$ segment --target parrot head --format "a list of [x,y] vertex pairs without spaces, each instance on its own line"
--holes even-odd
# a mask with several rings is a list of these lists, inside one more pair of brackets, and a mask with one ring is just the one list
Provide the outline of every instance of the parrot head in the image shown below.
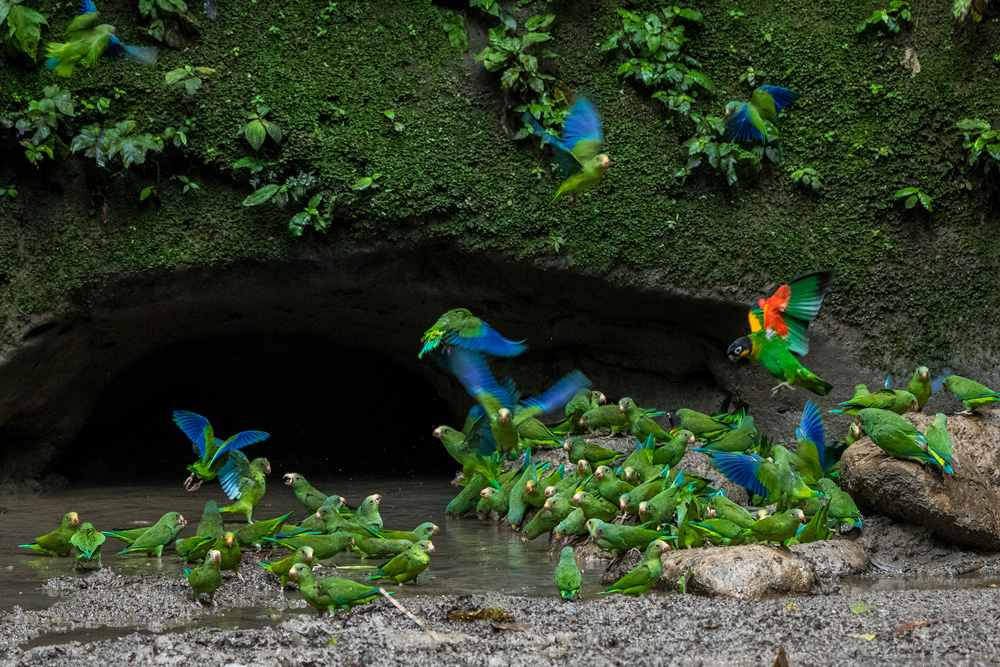
[[485,499],[492,495],[496,492],[492,487],[488,487],[480,490],[480,496]]
[[799,522],[803,524],[807,522],[807,519],[804,513],[801,509],[797,509],[799,510],[796,510]]
[[75,512],[70,512],[65,515],[64,519],[69,521],[72,525],[76,526],[80,525],[78,514]]
[[921,381],[927,381],[929,378],[929,367],[922,366],[917,369],[917,372]]
[[314,551],[312,547],[307,546],[302,548],[302,553],[307,563],[311,563],[314,558]]
[[507,408],[500,408],[497,413],[498,420],[502,423],[508,423],[511,418],[511,411]]
[[229,532],[225,534],[225,542],[228,548],[232,548],[235,537],[233,533]]
[[284,484],[291,486],[297,478],[301,477],[296,473],[287,473],[283,476]]
[[727,350],[727,354],[730,360],[734,362],[749,355],[752,349],[752,343],[749,337],[743,336],[732,343]]
[[605,169],[609,167],[611,163],[609,156],[606,154],[602,154],[597,158],[599,158],[601,167]]
[[612,470],[606,466],[601,465],[595,471],[594,475],[600,480],[604,480],[606,474]]
[[221,552],[217,550],[210,550],[207,556],[207,561],[209,561],[216,565],[221,565]]
[[588,494],[581,492],[577,492],[572,498],[575,503],[579,505],[587,499]]
[[376,493],[377,494],[373,494],[369,497],[371,497],[374,503],[378,504],[382,501],[382,497],[381,495]]
[[322,510],[317,510],[314,516],[317,520],[321,520],[323,519],[323,515],[321,511]]
[[920,410],[919,405],[919,404],[916,398],[914,398],[910,401],[909,410],[909,411],[913,412],[917,412]]
[[736,112],[737,108],[740,106],[740,102],[732,101],[726,105],[725,112],[725,116],[729,116]]
[[298,581],[299,570],[305,568],[305,564],[296,564],[291,567],[288,572],[288,577]]
[[623,474],[626,481],[634,484],[633,480],[636,478],[636,471],[631,466],[623,469]]
[[431,554],[435,553],[436,549],[432,542],[428,541],[424,542],[426,550],[426,551]]
[[624,494],[619,497],[619,504],[620,510],[624,512],[626,510],[628,501],[628,494]]
[[444,426],[440,426],[436,428],[435,428],[433,432],[432,433],[433,437],[434,437],[441,440],[443,433]]
[[543,494],[546,498],[550,498],[555,495],[557,491],[555,486],[549,486],[544,490]]
[[649,507],[648,502],[644,501],[639,504],[638,510],[640,517],[647,513]]
[[850,429],[851,436],[855,439],[859,439],[862,435],[860,425],[856,422],[851,424]]

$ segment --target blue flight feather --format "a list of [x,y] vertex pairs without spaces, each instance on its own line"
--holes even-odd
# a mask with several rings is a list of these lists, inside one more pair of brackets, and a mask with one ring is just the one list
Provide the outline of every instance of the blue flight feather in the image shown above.
[[234,451],[239,450],[249,445],[258,443],[263,441],[270,437],[269,433],[261,431],[252,430],[250,431],[244,431],[239,433],[227,440],[223,448],[226,451]]
[[176,410],[173,414],[173,420],[177,425],[197,447],[203,458],[206,452],[205,428],[211,424],[207,419],[202,416],[192,412],[180,410]]
[[558,381],[549,389],[538,396],[522,402],[525,407],[536,407],[544,414],[563,409],[568,402],[577,392],[590,386],[590,381],[582,372],[575,370]]
[[764,85],[759,88],[770,95],[774,101],[776,114],[799,98],[801,94],[792,90],[776,86]]
[[751,122],[748,109],[748,105],[745,104],[726,119],[726,138],[731,141],[742,142],[759,140],[765,143],[765,137]]
[[800,424],[796,431],[796,437],[811,441],[815,444],[817,451],[820,465],[822,470],[826,471],[825,434],[819,409],[813,401],[809,400],[803,410],[802,416],[800,420]]
[[752,493],[767,499],[769,494],[768,490],[758,478],[760,465],[763,460],[759,456],[752,454],[744,454],[724,452],[713,452],[712,459],[717,469],[733,482],[742,486]]
[[491,396],[497,400],[501,406],[511,409],[516,405],[510,394],[509,387],[505,387],[498,382],[491,372],[483,355],[460,348],[453,348],[449,354],[449,363],[450,369],[457,377],[472,397],[484,394]]
[[79,11],[80,15],[97,12],[97,8],[91,0],[81,0],[80,5]]
[[891,388],[891,374],[887,375],[884,386],[887,390]]
[[603,140],[600,118],[593,104],[585,99],[580,99],[572,107],[563,128],[562,143],[571,153],[579,140],[595,140],[599,142]]
[[231,500],[236,500],[240,498],[242,494],[237,476],[237,470],[231,457],[221,469],[218,475],[218,478],[224,492]]
[[933,379],[931,384],[932,388],[932,392],[938,392],[942,390],[944,380],[948,377],[954,373],[949,369],[944,369],[942,373],[934,379]]

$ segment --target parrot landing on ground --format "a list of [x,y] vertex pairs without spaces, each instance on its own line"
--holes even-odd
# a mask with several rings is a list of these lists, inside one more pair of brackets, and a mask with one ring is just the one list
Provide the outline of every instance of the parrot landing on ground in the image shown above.
[[253,523],[252,516],[254,508],[264,496],[266,489],[266,475],[270,474],[271,468],[269,461],[265,458],[255,458],[251,463],[242,452],[237,451],[230,454],[228,462],[220,474],[220,480],[224,489],[228,495],[237,499],[234,504],[219,509],[220,512],[229,512],[243,514],[247,517],[247,524]]
[[805,275],[777,289],[769,299],[759,299],[759,308],[749,311],[751,334],[734,341],[728,349],[728,357],[734,361],[744,358],[749,358],[765,367],[775,378],[783,381],[772,390],[772,396],[782,387],[802,386],[819,395],[826,396],[832,389],[832,385],[809,371],[795,358],[795,354],[803,356],[808,353],[809,346],[807,332],[809,324],[818,314],[826,291],[832,283],[835,272],[831,269]]
[[115,34],[115,27],[109,24],[98,24],[99,14],[92,0],[83,0],[80,4],[80,14],[70,23],[65,32],[66,43],[48,43],[46,66],[59,76],[70,77],[78,64],[84,67],[95,67],[101,57],[116,59],[125,58],[148,64],[155,63],[157,58],[157,47],[139,47],[124,45]]
[[601,151],[603,137],[600,118],[593,104],[586,100],[581,99],[574,104],[564,125],[561,140],[548,133],[527,111],[523,117],[524,123],[532,128],[533,132],[541,138],[543,144],[551,144],[558,164],[565,178],[552,201],[556,202],[565,195],[575,195],[588,189],[598,183],[611,163],[609,156]]
[[[193,412],[178,410],[173,413],[173,420],[191,441],[196,452],[202,458],[186,468],[192,473],[184,482],[185,489],[189,491],[197,490],[203,482],[214,479],[228,461],[230,453],[267,439],[270,434],[260,431],[243,431],[224,441],[215,437],[213,428],[206,418]],[[236,498],[230,495],[231,499]]]

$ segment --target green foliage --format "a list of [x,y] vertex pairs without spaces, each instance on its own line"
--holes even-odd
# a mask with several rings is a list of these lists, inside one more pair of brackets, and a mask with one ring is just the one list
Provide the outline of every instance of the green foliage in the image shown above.
[[988,4],[989,0],[954,0],[952,11],[953,15],[961,24],[970,13],[976,23],[982,21],[983,15]]
[[368,177],[364,177],[357,180],[351,187],[352,190],[361,191],[368,189],[377,189],[378,187],[376,181],[381,177],[381,173],[375,173]]
[[738,179],[737,167],[742,162],[747,161],[754,172],[760,169],[761,156],[754,152],[745,150],[738,143],[722,142],[718,140],[725,133],[725,124],[722,118],[709,115],[702,119],[698,126],[697,134],[681,145],[688,149],[688,157],[686,166],[676,173],[675,177],[685,180],[695,168],[705,163],[717,172],[725,175],[728,185],[732,186]]
[[329,227],[331,220],[328,214],[321,214],[318,209],[322,199],[322,194],[316,194],[309,201],[303,210],[292,217],[289,223],[289,230],[296,236],[301,236],[304,230],[307,226],[311,226],[318,231],[324,231]]
[[142,201],[153,195],[158,195],[157,186],[153,185],[143,188],[140,193],[139,200]]
[[164,130],[163,139],[171,141],[175,147],[179,148],[187,145],[187,137],[185,132],[181,129],[172,127],[168,127]]
[[499,0],[470,0],[470,7],[474,8],[478,8],[483,12],[499,19],[503,25],[511,29],[516,29],[517,23],[515,19],[502,8]]
[[918,201],[928,212],[932,212],[932,204],[933,198],[916,187],[909,187],[898,190],[895,194],[896,199],[905,199],[904,205],[906,209],[910,209],[914,207]]
[[961,131],[963,138],[963,147],[969,151],[969,166],[975,166],[985,154],[984,165],[984,171],[989,172],[991,166],[1000,161],[1000,132],[991,129],[990,124],[979,119],[964,119],[956,124],[957,129]]
[[566,242],[565,238],[563,236],[552,233],[549,237],[550,244],[553,251],[558,253],[563,246],[565,246]]
[[555,57],[554,53],[546,49],[535,55],[528,53],[531,46],[550,40],[550,33],[538,32],[541,28],[547,27],[555,18],[554,14],[530,18],[525,25],[527,32],[523,38],[508,35],[508,26],[504,23],[489,30],[489,45],[475,57],[477,61],[482,61],[487,70],[493,72],[501,72],[501,88],[522,92],[527,88],[541,95],[546,89],[545,81],[555,78],[539,71],[539,58]]
[[889,8],[881,10],[875,10],[872,15],[857,27],[856,31],[860,33],[870,26],[879,26],[883,23],[889,31],[896,33],[900,32],[900,20],[910,21],[912,17],[907,0],[891,0]]
[[233,168],[238,169],[245,168],[249,169],[251,175],[261,172],[265,168],[273,165],[276,163],[254,156],[246,156],[233,163]]
[[386,110],[382,112],[386,118],[393,122],[393,127],[396,132],[402,132],[404,128],[403,124],[395,120],[395,112],[392,110]]
[[255,150],[259,150],[268,135],[276,144],[281,142],[282,134],[280,127],[272,121],[266,118],[270,110],[266,105],[259,105],[256,112],[249,114],[247,118],[248,122],[244,129],[244,134],[247,140]]
[[139,0],[138,5],[139,11],[142,16],[150,19],[150,23],[146,31],[150,36],[159,41],[163,41],[165,34],[165,18],[169,20],[170,13],[179,16],[195,24],[198,24],[194,17],[188,10],[187,4],[182,0]]
[[[10,44],[30,56],[32,60],[36,60],[42,25],[48,25],[44,16],[36,11],[22,5],[22,0],[0,0],[0,43]],[[6,29],[3,28],[6,21]]]
[[164,146],[162,138],[146,133],[134,133],[136,121],[126,120],[104,129],[98,124],[87,125],[71,140],[70,149],[73,153],[83,150],[85,156],[94,159],[100,167],[111,170],[110,164],[117,155],[126,169],[133,164],[144,164],[148,151],[161,152]]
[[5,196],[11,198],[15,198],[18,193],[16,189],[12,186],[4,188],[0,188],[0,198]]
[[804,168],[791,171],[790,176],[791,180],[806,186],[812,187],[812,189],[817,191],[822,188],[822,180],[818,173],[813,168]]
[[194,95],[201,87],[204,80],[216,75],[216,70],[208,67],[193,67],[189,65],[184,66],[173,70],[165,74],[165,83],[169,86],[184,86],[188,95]]
[[183,175],[173,175],[170,180],[176,180],[184,185],[183,186],[182,193],[187,193],[187,192],[200,189],[197,183],[190,180],[187,176]]
[[0,123],[7,127],[15,127],[19,136],[30,133],[31,136],[21,140],[20,145],[24,147],[27,159],[35,166],[46,157],[53,158],[57,153],[63,157],[69,154],[69,148],[56,132],[61,121],[68,117],[75,117],[74,102],[70,92],[60,88],[57,84],[43,88],[44,97],[40,100],[30,100],[26,110],[1,119]]
[[675,6],[663,9],[664,19],[654,12],[643,18],[638,13],[618,8],[622,21],[622,29],[612,34],[600,48],[605,51],[621,49],[631,57],[619,67],[618,73],[636,79],[651,88],[658,89],[653,98],[658,99],[670,109],[686,116],[690,115],[692,102],[697,98],[699,88],[711,92],[714,88],[710,79],[699,71],[701,64],[693,58],[682,53],[685,44],[688,40],[681,19],[696,22],[701,21],[701,14],[693,10]]
[[296,176],[288,177],[283,185],[273,183],[262,186],[246,197],[243,201],[243,206],[247,207],[259,205],[270,201],[280,208],[288,204],[290,198],[296,201],[307,194],[308,190],[316,185],[318,181],[312,172],[301,172]]
[[467,51],[468,47],[468,39],[463,17],[459,14],[448,10],[444,10],[445,17],[442,26],[448,36],[451,46],[463,52]]

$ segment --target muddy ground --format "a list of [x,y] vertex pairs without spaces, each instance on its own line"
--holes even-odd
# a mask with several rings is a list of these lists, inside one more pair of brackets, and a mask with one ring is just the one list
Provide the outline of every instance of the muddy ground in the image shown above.
[[[1000,587],[1000,555],[952,549],[928,537],[924,530],[901,525],[880,517],[868,517],[860,539],[875,565],[870,576],[843,582],[825,582],[813,596],[782,597],[756,602],[716,599],[676,594],[650,594],[640,599],[595,596],[573,604],[558,599],[502,595],[426,596],[401,600],[437,637],[433,637],[385,600],[321,619],[292,589],[281,591],[272,575],[257,567],[244,567],[245,581],[229,580],[217,593],[218,608],[192,603],[187,585],[178,575],[120,576],[110,567],[81,578],[51,578],[43,588],[59,600],[45,610],[0,613],[0,665],[138,665],[142,664],[277,665],[464,664],[474,665],[575,664],[773,665],[779,646],[785,649],[790,664],[939,664],[983,665],[1000,663]],[[451,611],[470,611],[493,606],[504,608],[513,620],[464,622],[446,619]],[[81,628],[102,628],[85,639],[78,641]],[[239,628],[204,627],[229,616],[238,620],[214,624]]]

